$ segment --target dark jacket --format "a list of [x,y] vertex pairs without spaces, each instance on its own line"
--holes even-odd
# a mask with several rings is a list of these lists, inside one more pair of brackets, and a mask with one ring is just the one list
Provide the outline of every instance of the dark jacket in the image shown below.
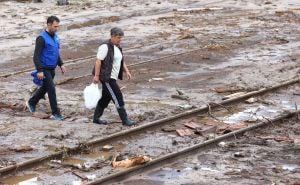
[[[110,79],[113,66],[114,52],[114,45],[112,44],[110,40],[107,41],[102,44],[107,44],[108,48],[108,51],[107,55],[103,61],[101,61],[100,76],[100,80],[103,82],[108,82]],[[122,55],[122,57],[120,69],[118,76],[118,77],[121,81],[123,78],[123,71],[124,59],[122,49],[121,47],[116,45],[120,50]],[[92,74],[95,75],[95,65]]]

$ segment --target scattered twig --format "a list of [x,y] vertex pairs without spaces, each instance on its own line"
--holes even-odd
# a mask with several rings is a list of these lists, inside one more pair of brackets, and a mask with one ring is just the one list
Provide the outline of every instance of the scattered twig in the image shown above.
[[211,107],[209,103],[207,103],[208,109],[208,113],[211,117],[220,122],[220,120],[214,116],[213,115],[211,112]]
[[295,104],[296,116],[297,120],[299,120],[299,116],[298,109],[296,101]]

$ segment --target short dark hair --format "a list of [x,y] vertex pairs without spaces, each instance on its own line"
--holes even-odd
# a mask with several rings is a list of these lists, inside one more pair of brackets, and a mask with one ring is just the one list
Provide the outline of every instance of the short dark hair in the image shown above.
[[52,24],[54,22],[58,22],[59,24],[60,21],[58,17],[54,16],[51,16],[47,18],[47,24],[50,24],[48,23]]
[[121,28],[117,27],[115,27],[110,30],[111,36],[124,36],[124,32]]

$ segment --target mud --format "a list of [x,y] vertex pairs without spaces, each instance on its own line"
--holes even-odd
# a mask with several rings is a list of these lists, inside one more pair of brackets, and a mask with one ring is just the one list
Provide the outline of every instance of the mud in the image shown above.
[[[109,27],[119,26],[125,29],[125,37],[123,44],[126,61],[128,65],[154,59],[158,60],[130,67],[134,80],[120,82],[128,111],[131,117],[140,124],[166,117],[186,110],[186,108],[200,107],[208,102],[219,100],[230,92],[216,93],[215,88],[230,87],[247,91],[254,90],[298,78],[300,69],[299,52],[300,44],[299,40],[300,4],[296,0],[254,1],[150,1],[144,0],[137,3],[133,1],[72,1],[68,6],[57,6],[55,1],[45,0],[42,4],[29,1],[0,1],[0,15],[3,19],[0,23],[0,70],[1,75],[23,70],[33,67],[32,58],[36,37],[45,25],[45,19],[49,12],[61,18],[61,27],[59,34],[62,44],[61,57],[66,61],[80,57],[95,56],[100,42],[109,37]],[[25,101],[30,95],[30,90],[33,86],[28,72],[1,78],[0,92],[2,96],[0,104],[0,163],[2,167],[53,152],[68,147],[75,146],[84,141],[105,136],[128,128],[121,125],[115,107],[110,104],[103,117],[113,124],[106,126],[101,126],[90,123],[94,111],[84,108],[82,92],[85,86],[90,84],[92,79],[91,72],[95,58],[66,64],[69,73],[62,75],[57,69],[56,82],[71,78],[86,76],[57,86],[58,103],[66,119],[63,123],[35,117],[25,109]],[[49,103],[46,95],[46,100],[41,100],[37,108],[40,113],[51,115]],[[8,148],[28,144],[33,150],[20,153],[13,152]],[[178,89],[189,97],[189,101],[170,98],[178,93]],[[180,8],[203,8],[207,9],[194,11],[174,11]],[[286,100],[281,102],[290,110],[296,104]],[[194,52],[158,59],[165,56],[193,50],[200,49]],[[237,115],[228,118],[228,122],[240,119],[244,115]],[[277,97],[279,102],[285,98],[285,94]],[[295,88],[291,93],[298,93],[299,89]]]
[[[248,132],[232,141],[229,141],[212,149],[205,151],[199,151],[194,155],[179,159],[167,165],[152,170],[137,177],[132,177],[128,180],[123,181],[114,184],[135,184],[138,182],[145,182],[145,184],[163,184],[167,185],[184,184],[279,184],[277,185],[289,184],[293,185],[299,183],[300,163],[299,155],[296,154],[299,152],[299,143],[294,140],[299,133],[299,129],[295,129],[299,124],[299,120],[295,120],[284,121],[279,125],[273,125],[262,130],[252,132]],[[275,139],[280,137],[285,139]]]

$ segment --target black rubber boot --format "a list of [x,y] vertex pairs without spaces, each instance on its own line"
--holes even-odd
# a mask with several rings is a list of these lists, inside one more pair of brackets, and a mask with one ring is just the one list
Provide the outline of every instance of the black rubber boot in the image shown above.
[[135,125],[135,122],[134,122],[128,118],[128,116],[124,107],[121,107],[117,109],[117,110],[122,121],[123,125],[130,126]]
[[108,125],[107,124],[109,123],[105,120],[101,120],[100,118],[102,115],[104,111],[104,108],[99,107],[97,106],[94,113],[93,123],[100,124]]

